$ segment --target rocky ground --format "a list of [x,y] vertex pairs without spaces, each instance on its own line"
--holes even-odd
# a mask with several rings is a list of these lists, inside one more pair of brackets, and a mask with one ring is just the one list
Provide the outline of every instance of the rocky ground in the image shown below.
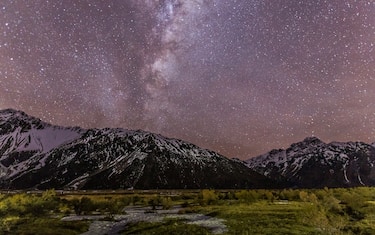
[[162,222],[165,218],[185,220],[187,224],[195,224],[209,229],[214,234],[221,234],[227,231],[226,225],[224,224],[224,220],[197,213],[181,214],[178,213],[181,208],[177,207],[167,210],[158,209],[156,210],[152,210],[148,207],[139,207],[134,206],[125,208],[126,214],[113,216],[113,220],[107,221],[104,219],[109,216],[101,215],[96,215],[68,216],[61,219],[64,221],[92,220],[92,222],[88,231],[80,235],[119,235],[121,231],[125,230],[127,225],[131,223],[144,222]]

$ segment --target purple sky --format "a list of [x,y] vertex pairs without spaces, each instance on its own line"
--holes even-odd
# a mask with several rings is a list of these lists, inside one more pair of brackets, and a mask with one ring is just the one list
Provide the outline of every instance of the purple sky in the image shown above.
[[130,129],[142,129],[185,140],[216,151],[230,157],[249,158],[276,148],[286,147],[309,136],[316,136],[325,141],[375,141],[375,2],[370,0],[137,0],[32,0],[8,0],[0,2],[0,109],[10,108],[19,109],[53,124],[88,127],[120,127]]

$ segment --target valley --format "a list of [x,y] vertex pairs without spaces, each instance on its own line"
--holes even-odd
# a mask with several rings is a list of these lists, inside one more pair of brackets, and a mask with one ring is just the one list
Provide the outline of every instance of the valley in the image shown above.
[[375,145],[359,142],[338,142],[326,143],[315,137],[309,137],[284,149],[277,149],[248,160],[230,159],[215,152],[184,141],[141,130],[129,130],[116,128],[92,129],[55,126],[17,110],[7,109],[0,112],[0,234],[11,235],[36,235],[40,234],[67,235],[184,234],[375,234]]
[[101,234],[121,235],[130,234],[265,234],[375,234],[375,188],[361,187],[359,188],[312,189],[254,190],[152,190],[116,191],[79,191],[67,192],[51,190],[34,192],[1,192],[0,197],[0,234],[65,234],[80,234],[84,235]]

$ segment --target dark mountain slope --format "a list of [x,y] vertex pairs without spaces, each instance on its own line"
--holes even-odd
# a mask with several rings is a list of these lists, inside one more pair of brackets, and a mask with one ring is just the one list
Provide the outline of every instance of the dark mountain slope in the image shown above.
[[307,188],[337,187],[375,186],[375,146],[360,142],[352,142],[344,143],[334,142],[327,144],[316,138],[306,138],[304,141],[293,144],[287,149],[273,150],[270,152],[247,161],[249,167],[254,170],[272,179],[281,180],[285,180],[293,186]]
[[192,144],[180,140],[167,138],[159,135],[142,131],[132,131],[121,129],[95,129],[67,128],[50,125],[19,111],[11,110],[0,111],[0,186],[4,189],[48,188],[67,189],[113,189],[136,188],[142,189],[167,188],[265,188],[278,187],[272,181],[248,168],[240,162],[226,158],[212,151],[200,148]]

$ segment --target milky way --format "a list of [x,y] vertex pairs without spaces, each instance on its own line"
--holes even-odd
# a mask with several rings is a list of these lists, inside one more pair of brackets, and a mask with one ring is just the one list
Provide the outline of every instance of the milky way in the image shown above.
[[219,152],[229,157],[249,158],[276,148],[285,147],[308,136],[316,136],[325,141],[375,141],[375,0],[188,0],[80,0],[1,0],[0,8],[0,109],[10,108],[19,109],[53,124],[90,128],[115,127],[146,130],[185,140]]

